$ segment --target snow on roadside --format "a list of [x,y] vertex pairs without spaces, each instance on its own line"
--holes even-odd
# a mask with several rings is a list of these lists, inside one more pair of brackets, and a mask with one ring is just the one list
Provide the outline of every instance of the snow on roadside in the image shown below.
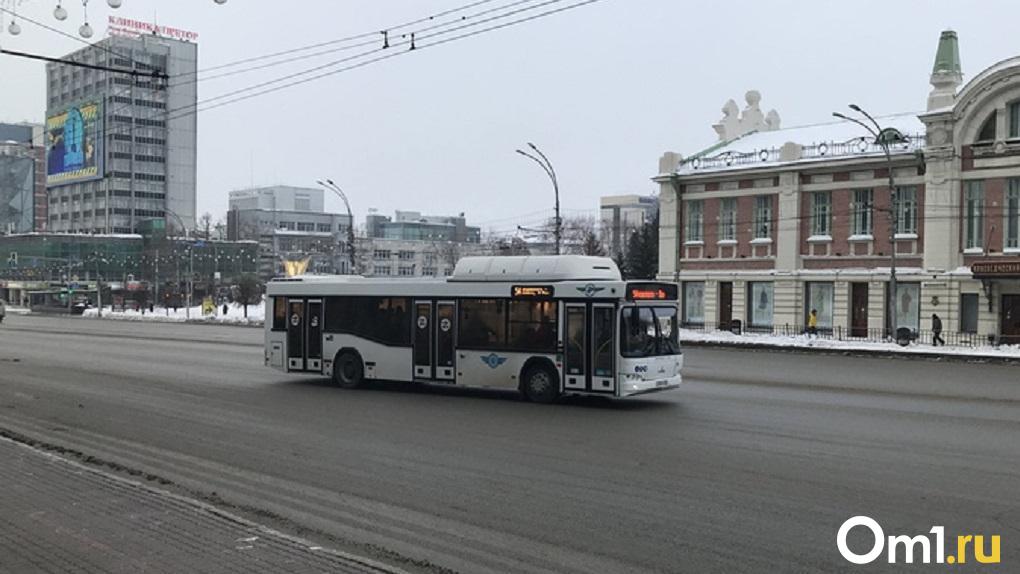
[[912,344],[904,348],[895,343],[835,340],[822,338],[813,338],[806,334],[789,336],[777,335],[743,334],[739,335],[725,331],[707,332],[679,329],[680,342],[717,344],[734,346],[749,345],[758,345],[782,348],[824,349],[838,351],[863,351],[895,353],[908,355],[933,356],[958,355],[963,356],[997,358],[1020,358],[1020,345],[1005,345],[998,347],[987,346],[979,347],[935,347],[923,344]]
[[[222,315],[223,305],[217,306],[214,314],[203,316],[201,306],[192,307],[189,312],[186,308],[168,309],[158,307],[151,314],[147,309],[144,313],[132,309],[112,311],[108,308],[103,308],[102,319],[133,321],[166,322],[182,322],[248,325],[260,326],[264,324],[265,314],[265,304],[249,305],[246,318],[243,306],[235,304],[230,304],[226,315]],[[99,318],[97,309],[91,308],[84,311],[83,316],[87,318]]]

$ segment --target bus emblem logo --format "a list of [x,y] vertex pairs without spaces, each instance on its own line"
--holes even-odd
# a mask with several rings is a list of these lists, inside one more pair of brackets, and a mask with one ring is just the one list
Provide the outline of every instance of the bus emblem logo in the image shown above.
[[606,288],[600,287],[590,283],[582,287],[578,287],[577,290],[584,294],[587,297],[592,297]]
[[496,369],[507,361],[507,357],[500,357],[494,353],[488,354],[490,355],[480,357],[483,363],[484,363],[492,369]]

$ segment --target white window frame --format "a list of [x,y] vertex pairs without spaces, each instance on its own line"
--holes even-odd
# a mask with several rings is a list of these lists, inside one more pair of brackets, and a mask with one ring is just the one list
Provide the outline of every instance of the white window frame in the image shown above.
[[691,200],[687,202],[687,207],[685,233],[685,242],[704,242],[704,228],[703,224],[704,216],[704,200]]
[[896,216],[895,221],[895,233],[898,235],[916,235],[918,232],[918,207],[917,194],[918,190],[917,186],[901,186],[897,188]]
[[754,233],[753,234],[754,239],[771,239],[772,235],[772,219],[773,199],[773,195],[759,195],[755,197]]
[[738,203],[736,198],[722,198],[720,201],[720,216],[719,241],[736,241],[737,237],[737,217]]
[[1020,178],[1009,178],[1005,203],[1005,214],[1006,220],[1004,226],[1005,232],[1004,236],[1005,240],[1005,248],[1011,250],[1020,251]]
[[[832,193],[827,192],[813,192],[811,200],[811,227],[812,231],[811,235],[816,237],[831,236],[832,226]],[[820,201],[822,197],[826,198],[824,202]]]
[[705,290],[706,284],[702,281],[687,281],[682,283],[682,311],[681,320],[683,325],[688,326],[701,326],[705,324]]
[[965,227],[965,250],[983,250],[984,246],[983,230],[984,224],[984,182],[981,180],[965,181],[964,200],[964,210],[963,214]]
[[874,193],[871,188],[853,189],[852,210],[852,234],[859,237],[866,236],[871,236],[873,233],[873,209]]

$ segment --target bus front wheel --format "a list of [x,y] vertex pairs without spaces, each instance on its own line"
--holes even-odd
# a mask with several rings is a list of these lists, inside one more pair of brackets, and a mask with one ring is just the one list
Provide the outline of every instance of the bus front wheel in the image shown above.
[[525,372],[522,388],[523,393],[525,397],[533,402],[546,404],[555,402],[559,396],[559,390],[556,377],[554,373],[550,368],[543,366],[533,366]]
[[336,385],[342,388],[349,389],[353,389],[358,387],[362,384],[364,377],[364,366],[362,361],[358,354],[351,351],[342,351],[334,362],[333,371],[333,379]]

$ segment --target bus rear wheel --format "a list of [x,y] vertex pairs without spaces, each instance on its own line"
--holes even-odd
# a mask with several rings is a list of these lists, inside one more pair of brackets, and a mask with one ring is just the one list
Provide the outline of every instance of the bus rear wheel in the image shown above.
[[547,367],[543,366],[535,366],[528,369],[525,373],[522,388],[523,393],[526,398],[533,402],[547,404],[555,402],[559,396],[559,390],[556,377],[553,371]]
[[364,377],[364,366],[360,357],[355,353],[351,351],[343,351],[338,356],[334,362],[333,371],[333,380],[336,385],[342,388],[349,389],[358,388],[363,383]]

